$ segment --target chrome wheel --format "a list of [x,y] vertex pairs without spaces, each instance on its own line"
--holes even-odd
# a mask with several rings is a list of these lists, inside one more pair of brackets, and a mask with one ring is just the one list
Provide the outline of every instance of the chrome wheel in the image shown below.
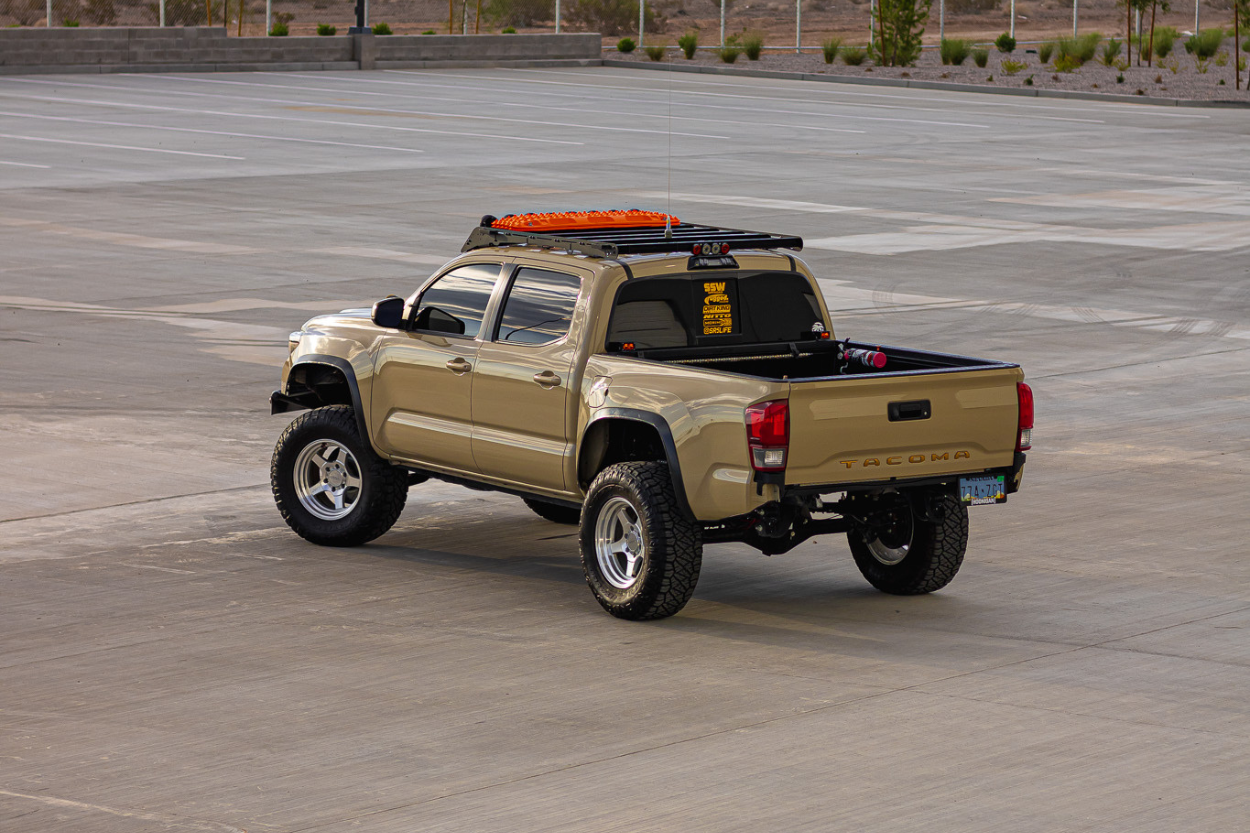
[[330,521],[340,520],[352,512],[361,497],[362,481],[359,463],[347,447],[333,440],[319,440],[307,445],[299,454],[294,465],[293,480],[298,499],[303,508],[319,519]]
[[640,579],[646,559],[646,548],[642,524],[636,508],[624,497],[616,496],[609,499],[600,510],[595,527],[595,551],[597,562],[604,579],[616,588],[627,590],[633,587]]
[[893,566],[902,562],[910,552],[913,536],[912,514],[907,502],[903,502],[890,513],[884,527],[867,533],[864,537],[867,548],[872,557],[882,564],[888,566]]

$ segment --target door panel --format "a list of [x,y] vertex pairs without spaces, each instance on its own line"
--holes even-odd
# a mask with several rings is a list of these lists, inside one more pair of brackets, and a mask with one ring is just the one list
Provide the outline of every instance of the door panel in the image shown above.
[[576,347],[567,336],[580,289],[580,277],[522,266],[518,269],[502,308],[494,342],[481,345],[473,382],[473,454],[483,473],[528,486],[557,491],[566,491],[565,464],[570,457],[568,400]]

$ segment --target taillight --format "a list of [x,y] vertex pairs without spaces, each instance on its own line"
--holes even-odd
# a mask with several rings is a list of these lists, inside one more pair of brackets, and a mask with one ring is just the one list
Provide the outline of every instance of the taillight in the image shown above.
[[1022,382],[1017,384],[1017,390],[1019,409],[1018,431],[1016,449],[1018,451],[1026,451],[1031,449],[1031,434],[1034,423],[1034,398],[1030,386]]
[[752,405],[745,409],[745,415],[752,466],[756,471],[773,472],[785,471],[789,439],[788,400],[776,400]]

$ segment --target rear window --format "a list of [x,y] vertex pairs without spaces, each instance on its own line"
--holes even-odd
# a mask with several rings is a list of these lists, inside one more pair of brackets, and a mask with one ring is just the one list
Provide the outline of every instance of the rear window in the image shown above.
[[824,327],[816,296],[806,278],[796,273],[778,272],[708,272],[638,279],[627,282],[618,293],[609,328],[608,349],[619,349],[631,343],[638,350],[730,344],[753,344],[787,342],[811,339]]

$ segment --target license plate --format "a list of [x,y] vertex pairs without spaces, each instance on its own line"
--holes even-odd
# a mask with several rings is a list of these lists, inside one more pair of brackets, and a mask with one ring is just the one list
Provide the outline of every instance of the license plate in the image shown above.
[[961,502],[970,505],[976,505],[1000,503],[1006,502],[1005,481],[1005,476],[984,476],[980,477],[959,478],[959,491]]

